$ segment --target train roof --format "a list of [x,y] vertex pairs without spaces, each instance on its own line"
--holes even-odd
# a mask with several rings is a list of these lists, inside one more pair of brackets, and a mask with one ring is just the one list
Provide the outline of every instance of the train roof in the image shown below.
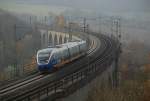
[[77,42],[70,42],[58,45],[54,46],[56,47],[51,47],[39,50],[38,52],[50,52],[58,50],[62,50],[68,48],[69,47],[73,47],[77,45],[78,44],[82,44],[87,42],[85,41],[79,41]]
[[42,49],[37,52],[52,52],[53,48],[44,48],[46,49]]
[[59,47],[64,47],[69,46],[67,47],[72,47],[78,44],[86,43],[86,41],[76,41],[74,42],[70,42],[58,45],[55,47],[61,48]]

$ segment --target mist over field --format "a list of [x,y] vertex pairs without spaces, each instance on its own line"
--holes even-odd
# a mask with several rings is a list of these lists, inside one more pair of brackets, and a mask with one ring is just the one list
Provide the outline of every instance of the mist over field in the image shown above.
[[[123,19],[123,24],[124,24],[131,26],[140,26],[143,28],[146,28],[146,30],[144,29],[144,31],[136,31],[135,33],[131,31],[129,26],[129,29],[130,31],[123,29],[123,31],[126,31],[122,33],[128,33],[131,37],[133,34],[140,37],[140,40],[144,40],[149,41],[147,36],[149,36],[149,26],[148,26],[150,22],[150,6],[149,8],[150,1],[148,0],[0,0],[0,8],[1,8],[8,11],[21,14],[29,14],[41,16],[47,16],[63,14],[65,16],[85,16],[94,17],[106,15],[109,16],[119,16]],[[130,22],[128,23],[126,24],[126,22]]]

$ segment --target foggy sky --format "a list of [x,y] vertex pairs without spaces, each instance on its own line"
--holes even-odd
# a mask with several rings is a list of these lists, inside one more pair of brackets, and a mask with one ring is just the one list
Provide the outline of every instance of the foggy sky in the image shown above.
[[18,3],[22,4],[20,3],[27,4],[36,4],[34,5],[41,4],[47,5],[51,6],[49,5],[61,6],[74,8],[81,9],[87,9],[92,10],[97,12],[101,11],[116,12],[150,12],[150,8],[149,3],[150,5],[150,0],[0,0],[0,2],[14,2],[20,4]]

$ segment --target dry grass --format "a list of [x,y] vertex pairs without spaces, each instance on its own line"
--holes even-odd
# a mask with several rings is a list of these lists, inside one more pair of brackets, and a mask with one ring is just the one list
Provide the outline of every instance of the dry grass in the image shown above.
[[144,77],[147,76],[143,71],[143,73],[141,72],[140,74],[138,73],[133,74],[137,76],[137,78],[128,80],[122,79],[122,81],[120,81],[120,84],[118,88],[115,88],[109,87],[105,85],[102,86],[98,85],[97,85],[90,90],[88,94],[87,101],[150,101],[150,80],[147,78]]
[[[127,82],[126,83],[126,84],[118,88],[111,88],[103,87],[105,88],[98,87],[91,89],[93,90],[89,92],[87,99],[87,101],[150,101],[145,99],[143,98],[146,97],[149,99],[150,97],[148,97],[150,94],[147,93],[145,94],[145,92],[148,92],[147,89],[144,88],[144,85],[140,85],[136,82],[129,81]],[[146,94],[147,94],[149,95],[147,96]]]

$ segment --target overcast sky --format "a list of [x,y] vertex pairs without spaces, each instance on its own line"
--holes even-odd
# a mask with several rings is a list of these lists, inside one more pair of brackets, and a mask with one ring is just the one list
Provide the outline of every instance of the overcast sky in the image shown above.
[[40,5],[55,6],[66,7],[78,9],[84,9],[91,10],[97,12],[132,12],[137,13],[142,12],[149,13],[150,11],[150,0],[0,0],[1,5],[3,3],[7,4],[5,3],[10,3],[12,2],[18,4],[25,4]]
[[[48,14],[48,12],[55,12],[53,13],[59,12],[58,14],[63,12],[65,9],[66,11],[71,9],[71,13],[73,8],[76,11],[81,11],[78,9],[89,10],[94,12],[93,15],[98,13],[102,14],[115,15],[115,14],[120,16],[133,19],[138,17],[141,19],[148,19],[149,21],[150,15],[150,0],[0,0],[0,8],[4,8],[7,10],[15,11],[23,13],[30,13],[34,14],[43,15]],[[149,36],[149,31],[146,32],[145,31],[143,32],[139,33],[144,36],[149,40],[149,37],[146,36],[147,32]],[[92,15],[91,12],[90,15]],[[146,33],[145,35],[144,32]],[[97,13],[95,13],[96,11]]]

